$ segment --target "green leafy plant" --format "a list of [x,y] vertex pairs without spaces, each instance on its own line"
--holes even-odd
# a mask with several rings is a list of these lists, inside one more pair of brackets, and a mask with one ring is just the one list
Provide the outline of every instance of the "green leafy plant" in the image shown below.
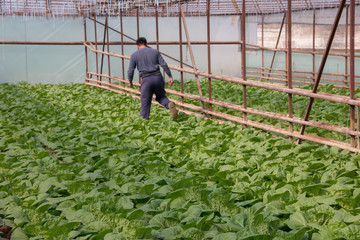
[[[30,85],[22,83],[17,85],[0,84],[0,224],[14,227],[13,237],[19,239],[251,239],[357,239],[359,235],[360,193],[360,157],[334,147],[328,147],[306,142],[298,145],[250,128],[241,128],[234,124],[222,124],[182,114],[175,121],[165,109],[154,105],[150,121],[142,120],[139,116],[140,101],[127,96],[79,84],[57,85]],[[273,110],[268,103],[271,95],[272,102],[287,102],[281,96],[249,88],[249,94],[257,97],[258,101],[250,102],[250,106],[261,106],[266,110]],[[220,99],[240,103],[241,87],[232,87],[214,81]],[[185,86],[186,91],[194,91],[190,80]],[[345,119],[340,117],[333,121],[341,125]]]

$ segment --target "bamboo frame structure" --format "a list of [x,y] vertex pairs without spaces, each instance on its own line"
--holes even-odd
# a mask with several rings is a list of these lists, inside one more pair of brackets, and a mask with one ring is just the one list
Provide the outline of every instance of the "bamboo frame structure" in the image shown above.
[[[125,61],[129,61],[129,56],[125,55],[124,46],[134,45],[135,37],[139,38],[141,25],[140,17],[148,16],[155,17],[155,25],[156,41],[149,41],[149,45],[155,46],[159,50],[161,45],[171,45],[179,48],[179,59],[173,57],[166,53],[161,53],[179,65],[169,65],[169,68],[180,73],[180,91],[166,89],[167,93],[181,97],[179,101],[174,101],[180,106],[182,111],[222,120],[226,120],[280,134],[298,142],[306,140],[337,147],[360,153],[360,125],[359,114],[360,100],[355,98],[355,88],[360,86],[360,76],[355,75],[355,59],[360,57],[360,50],[355,48],[355,6],[360,5],[360,0],[329,0],[325,1],[312,0],[312,6],[307,5],[304,1],[281,0],[279,5],[273,4],[269,5],[269,1],[227,0],[220,0],[224,7],[220,10],[211,1],[207,1],[203,4],[193,4],[197,1],[181,1],[169,0],[169,14],[165,14],[164,8],[149,1],[142,0],[131,3],[128,8],[117,7],[109,0],[104,11],[93,12],[94,6],[88,5],[80,7],[79,15],[83,16],[84,41],[71,42],[49,41],[0,41],[1,44],[66,45],[83,45],[85,49],[85,84],[117,92],[125,93],[139,98],[140,91],[126,86],[127,81],[126,76]],[[224,46],[227,45],[241,45],[241,65],[238,66],[241,71],[241,77],[237,77],[218,74],[212,72],[211,50],[212,46]],[[247,104],[247,86],[280,92],[287,96],[287,102],[288,110],[286,114],[282,114],[250,108]],[[350,126],[340,126],[322,122],[310,120],[312,104],[317,99],[349,105]],[[238,15],[241,20],[241,40],[215,41],[211,39],[211,25],[210,16],[227,15],[227,14]],[[292,15],[293,11],[308,10],[313,10],[312,33],[312,47],[305,49],[293,48],[292,26],[293,22]],[[316,48],[316,10],[323,7],[338,8],[338,13],[336,17],[325,49]],[[242,104],[240,105],[214,99],[213,95],[212,82],[217,80],[242,85]],[[264,46],[264,16],[273,13],[280,13],[284,15],[274,49]],[[178,16],[178,24],[179,35],[177,41],[159,41],[159,17],[166,16]],[[206,35],[202,41],[192,41],[186,21],[187,17],[196,11],[206,18]],[[257,45],[247,42],[246,29],[246,21],[248,16],[253,14],[261,14],[261,45]],[[344,49],[331,49],[333,40],[344,8],[346,11],[346,32]],[[330,131],[344,134],[350,137],[350,143],[344,142],[305,133],[307,126],[324,129]],[[344,74],[323,72],[326,61],[329,56],[343,57],[346,69]],[[202,71],[197,68],[192,46],[197,45],[206,47],[207,53],[207,69]],[[305,116],[301,118],[293,115],[293,99],[295,95],[309,98]],[[293,57],[294,53],[312,56],[312,63],[311,70],[301,71],[293,69],[293,64],[297,60]],[[348,88],[350,95],[346,96],[326,93],[317,91],[319,86],[325,84],[331,84],[337,87]],[[289,125],[286,129],[250,120],[250,115],[256,115],[266,118],[270,118],[282,121]],[[123,16],[130,16],[136,19],[136,36],[129,36],[124,33]],[[184,89],[184,73],[193,75],[196,80],[198,94],[186,93]],[[250,48],[257,51],[261,52],[261,63],[257,66],[250,66],[246,59]],[[274,68],[274,60],[278,52],[285,52],[286,64],[285,70]],[[121,76],[111,75],[111,58],[121,58]],[[201,89],[199,77],[207,78],[208,84],[208,96],[204,97]],[[95,41],[88,41],[87,22],[94,23]],[[231,109],[241,113],[241,117],[214,110],[215,106]],[[119,30],[108,25],[110,16],[118,16],[120,24]],[[284,48],[279,48],[280,39],[286,20],[286,43]],[[188,47],[191,60],[191,65],[184,62],[183,50],[184,45]],[[90,70],[88,54],[95,54],[96,68]],[[97,26],[105,27],[102,41],[97,39]],[[121,41],[110,41],[109,31],[119,34]],[[115,53],[109,49],[113,45],[121,45],[121,53]],[[305,84],[315,84],[312,90],[301,89],[297,86]],[[265,62],[265,52],[271,52],[273,56],[270,64]],[[202,106],[186,103],[186,98],[198,101]],[[318,69],[316,65],[316,56],[322,56],[322,61]],[[47,14],[53,14],[54,6],[46,6]],[[103,69],[104,58],[107,58],[108,70]],[[294,124],[302,125],[299,132],[294,130]],[[99,16],[105,16],[105,23],[99,20]],[[140,87],[141,79],[133,84]],[[10,13],[2,10],[1,14],[6,15]],[[183,31],[187,38],[183,40]],[[79,5],[81,1],[75,0]],[[260,79],[268,81],[257,81]],[[349,64],[349,73],[347,69]]]

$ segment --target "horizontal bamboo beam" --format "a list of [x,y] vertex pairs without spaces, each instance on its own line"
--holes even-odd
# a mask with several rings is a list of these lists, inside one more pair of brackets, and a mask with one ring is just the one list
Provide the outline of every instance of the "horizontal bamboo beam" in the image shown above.
[[[83,45],[83,41],[14,41],[0,40],[0,44],[7,45]],[[277,48],[262,47],[254,44],[247,43],[248,49],[251,50],[261,50],[274,51],[287,52],[287,49]],[[215,45],[241,45],[244,43],[241,41],[211,41],[210,44]],[[293,52],[295,53],[312,54],[321,55],[324,53],[310,50],[305,50],[293,48]],[[161,41],[158,45],[179,45],[179,41]],[[328,54],[332,56],[349,57],[351,54],[334,53],[331,52]],[[192,41],[191,44],[194,45],[207,45],[207,41]],[[121,45],[121,41],[113,41],[108,43],[111,45]],[[124,45],[135,45],[134,41],[124,41]],[[151,45],[156,45],[156,41],[149,41],[148,44]],[[187,42],[182,42],[183,46],[187,44]],[[355,57],[360,57],[360,55],[355,55]],[[90,42],[93,43],[95,42]],[[316,49],[319,50],[321,49]],[[340,51],[342,50],[337,50]]]
[[[266,74],[278,76],[282,77],[287,77],[287,74],[274,73],[270,72],[258,71],[247,71],[247,72],[255,74],[260,74],[258,75],[265,74]],[[346,80],[345,80],[330,78],[320,78],[324,81],[337,82],[345,83],[346,84],[350,82]],[[293,78],[297,78],[313,80],[315,78],[311,76],[309,76],[293,75]],[[263,79],[271,79],[269,76],[269,78],[263,77]],[[258,78],[260,76],[252,76],[250,77],[254,77]],[[306,83],[313,83],[313,81],[310,81]],[[360,84],[360,82],[355,82],[355,84]],[[287,79],[283,78],[282,80],[286,80]],[[293,71],[292,71],[293,73],[295,72]],[[341,76],[344,77],[346,76]],[[329,84],[324,84],[327,85]]]
[[[291,117],[291,118],[286,115],[249,108],[245,108],[242,106],[222,101],[212,99],[210,100],[205,97],[201,98],[200,96],[187,93],[183,93],[170,89],[166,89],[167,93],[195,100],[201,101],[218,106],[240,111],[240,112],[253,114],[261,116],[299,124],[320,128],[345,134],[350,135],[360,136],[360,131],[352,131],[348,128],[316,121],[310,120],[305,122],[302,118],[296,117]],[[121,78],[104,74],[97,74],[90,71],[88,74],[105,78],[111,78],[120,82],[127,83],[128,81]],[[140,83],[134,82],[134,86],[140,86]],[[135,89],[131,89],[133,93]],[[92,80],[87,78],[86,80]]]
[[[268,68],[264,67],[266,68],[259,67],[249,66],[246,68],[252,69],[269,70],[281,72],[287,72],[287,70],[285,69],[279,69],[271,68],[273,69]],[[345,74],[329,73],[324,73],[321,75],[334,76],[344,77],[348,77],[350,76],[349,74]],[[310,71],[306,71],[294,70],[291,72],[295,73],[310,74],[317,74],[317,72]],[[360,75],[357,75],[356,78],[360,78]]]
[[[83,45],[84,41],[12,41],[0,40],[0,44],[7,45]],[[213,41],[209,43],[215,45],[240,45],[243,43],[240,41]],[[175,41],[162,41],[158,43],[161,45],[179,45],[179,42]],[[191,44],[194,45],[207,45],[207,41],[192,41]],[[135,42],[133,41],[124,41],[123,44],[126,45],[131,45],[135,46]],[[111,45],[121,45],[121,41],[112,41],[108,43]],[[148,45],[156,45],[156,41],[150,41],[149,40]],[[94,41],[88,41],[88,43],[96,44],[95,43]],[[183,46],[187,44],[187,42],[182,42]],[[102,41],[97,41],[100,42]]]
[[[263,50],[281,52],[286,52],[289,50],[282,48],[275,48],[265,47],[259,46],[255,44],[251,44],[248,43],[245,45],[249,46],[249,49],[258,50]],[[311,54],[311,55],[315,54],[316,55],[323,55],[323,52],[316,51],[310,50],[307,51],[294,48],[291,50],[295,53]],[[329,52],[329,56],[333,56],[346,57],[350,56],[350,54],[346,54]],[[355,57],[360,57],[360,55],[355,55]]]
[[[261,79],[272,80],[278,82],[284,82],[285,84],[287,83],[287,79],[283,78],[276,78],[261,76],[252,75],[248,75],[248,77],[254,78],[257,79]],[[312,81],[308,81],[292,80],[294,84],[295,83],[308,84],[313,84],[313,82]],[[339,88],[349,88],[349,86],[343,85],[330,84],[333,86]],[[328,86],[329,84],[324,83],[320,83],[319,85],[324,86]],[[297,77],[299,76],[294,76]]]
[[[181,101],[172,100],[178,105],[192,110],[198,112],[202,112],[211,116],[217,117],[241,124],[258,128],[280,134],[314,142],[331,146],[336,146],[340,148],[349,150],[350,151],[360,153],[360,149],[355,148],[346,143],[334,140],[316,136],[310,134],[306,134],[302,135],[296,132],[289,131],[289,130],[277,127],[272,126],[267,124],[255,122],[250,120],[245,120],[242,118],[219,112],[211,110],[206,110],[201,107],[190,104],[184,103],[179,102]],[[118,84],[110,83],[104,81],[100,81],[95,79],[90,79],[86,78],[85,84],[113,91],[117,90],[113,88],[116,88],[133,93],[139,95],[141,91],[125,87]],[[96,83],[90,83],[94,81]]]
[[[290,89],[286,86],[276,84],[268,83],[261,82],[253,80],[243,80],[242,78],[226,76],[224,75],[211,73],[211,74],[203,71],[187,68],[183,68],[173,65],[168,64],[169,68],[180,72],[184,72],[208,78],[216,79],[228,82],[231,82],[248,86],[267,89],[281,92],[289,94],[289,93],[302,96],[311,97],[317,99],[325,100],[335,102],[351,105],[360,106],[360,100],[354,99],[350,99],[349,97],[340,95],[326,93],[320,92],[314,93],[310,90],[295,88]],[[103,54],[126,59],[130,59],[129,56],[96,50],[85,43],[83,44],[89,48],[92,52],[97,53]]]

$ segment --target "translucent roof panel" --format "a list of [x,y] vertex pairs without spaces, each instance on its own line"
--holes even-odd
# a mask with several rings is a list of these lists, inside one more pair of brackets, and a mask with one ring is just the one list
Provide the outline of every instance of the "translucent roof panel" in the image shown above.
[[[182,4],[186,15],[205,15],[207,7],[207,0],[2,0],[0,3],[0,15],[23,15],[46,16],[75,16],[80,15],[87,16],[96,14],[99,15],[119,15],[121,9],[125,15],[134,16],[139,12],[139,16],[154,16],[156,10],[163,16],[169,16],[178,15],[179,9],[179,4]],[[287,7],[287,0],[246,0],[246,14],[267,14],[286,11]],[[211,15],[234,15],[242,13],[243,0],[210,0]],[[292,7],[293,11],[311,9],[331,8],[339,6],[340,0],[292,0]],[[360,0],[355,0],[356,4],[360,5]],[[347,4],[350,4],[350,0],[347,0]]]

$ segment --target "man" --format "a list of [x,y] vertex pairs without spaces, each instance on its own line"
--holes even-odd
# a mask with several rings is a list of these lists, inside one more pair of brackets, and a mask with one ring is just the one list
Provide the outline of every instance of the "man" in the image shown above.
[[135,69],[137,66],[142,81],[140,89],[141,91],[141,107],[140,116],[147,120],[149,119],[151,105],[153,93],[156,95],[156,99],[161,105],[170,110],[173,117],[175,118],[178,113],[174,102],[170,102],[170,101],[166,96],[164,87],[165,83],[160,71],[159,65],[164,69],[169,78],[168,84],[171,87],[173,80],[170,69],[169,69],[167,64],[162,57],[159,51],[151,48],[147,46],[147,41],[144,37],[140,37],[136,42],[138,50],[134,53],[131,56],[128,72],[129,86],[133,88],[133,82],[132,84]]

